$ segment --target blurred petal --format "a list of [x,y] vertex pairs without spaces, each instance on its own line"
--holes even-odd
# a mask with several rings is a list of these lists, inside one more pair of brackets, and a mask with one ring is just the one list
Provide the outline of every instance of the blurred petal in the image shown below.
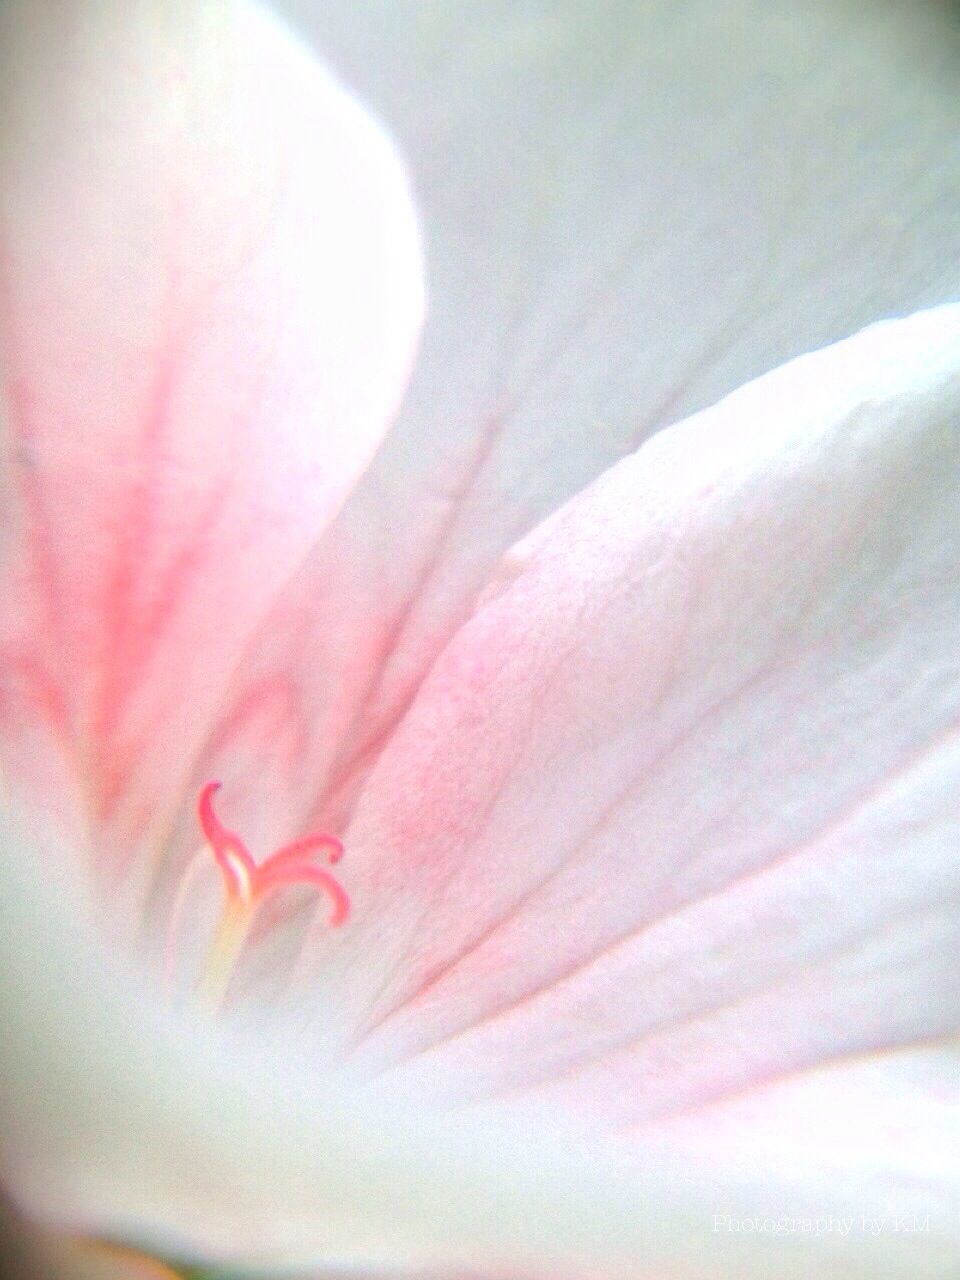
[[52,1261],[58,1268],[56,1275],[64,1280],[180,1280],[178,1274],[162,1263],[131,1250],[83,1241],[64,1241],[48,1244],[47,1249]]
[[[555,1120],[547,1129],[508,1113],[477,1122],[359,1101],[313,1078],[293,1045],[262,1046],[256,1055],[240,1041],[222,1042],[198,1025],[167,1021],[119,975],[101,947],[91,949],[69,883],[41,881],[38,869],[61,867],[63,851],[6,831],[2,835],[7,900],[0,940],[0,1174],[22,1206],[61,1229],[90,1231],[134,1242],[161,1256],[218,1258],[276,1270],[282,1261],[306,1276],[428,1277],[508,1276],[513,1280],[657,1280],[667,1273],[698,1280],[769,1277],[770,1250],[755,1238],[716,1235],[712,1218],[718,1204],[750,1204],[762,1213],[779,1213],[810,1198],[788,1167],[757,1183],[744,1168],[690,1164],[681,1141],[654,1135],[638,1165],[584,1143]],[[778,1249],[776,1274],[783,1280],[806,1280],[811,1273],[846,1280],[929,1280],[949,1274],[959,1259],[955,1219],[935,1223],[918,1248],[915,1237],[794,1237]],[[873,1201],[858,1177],[841,1170],[819,1197],[837,1213]]]
[[0,1262],[5,1280],[179,1280],[178,1275],[162,1263],[129,1250],[95,1241],[66,1237],[37,1229],[18,1214],[0,1195]]
[[83,802],[93,823],[118,819],[112,839],[129,852],[129,835],[159,827],[217,707],[243,644],[365,466],[394,412],[411,360],[422,307],[419,246],[405,178],[391,147],[370,119],[278,25],[255,8],[212,1],[113,0],[101,5],[10,5],[2,17],[4,112],[0,254],[4,485],[15,522],[5,535],[2,709],[7,765],[35,781],[51,772],[41,757],[52,747],[79,773]]
[[[280,0],[398,131],[417,181],[428,236],[431,309],[411,396],[384,450],[316,556],[259,636],[250,661],[265,697],[249,718],[252,749],[288,785],[282,752],[260,746],[294,738],[300,723],[284,708],[309,707],[298,796],[301,807],[328,790],[322,819],[340,823],[362,776],[505,548],[643,438],[795,355],[846,336],[874,320],[960,295],[960,14],[942,0],[817,0],[771,6],[766,0],[626,0],[595,6],[576,1],[495,0],[480,6],[433,0],[376,0],[368,4]],[[249,710],[248,685],[235,689],[234,705]]]
[[590,1129],[630,1129],[839,1057],[945,1035],[960,1027],[960,826],[960,504],[960,307],[873,327],[849,341],[793,362],[646,444],[519,545],[486,598],[440,659],[372,776],[348,835],[355,913],[350,931],[325,942],[292,998],[313,1004],[318,1042],[359,1041],[345,1064],[401,1091],[440,1102],[533,1101]]

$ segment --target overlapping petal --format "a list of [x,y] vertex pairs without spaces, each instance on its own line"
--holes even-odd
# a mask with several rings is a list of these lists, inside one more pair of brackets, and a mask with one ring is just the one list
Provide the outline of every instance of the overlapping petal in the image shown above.
[[4,93],[0,254],[5,530],[2,711],[6,766],[22,782],[73,780],[82,811],[116,870],[140,836],[162,830],[246,640],[362,471],[395,411],[413,356],[423,306],[419,242],[405,177],[390,144],[364,112],[275,20],[247,4],[122,2],[100,5],[10,5],[3,15]]
[[[756,123],[771,106],[775,144],[807,92],[784,63],[782,27],[743,27],[759,82],[745,95],[736,57],[707,84],[672,87],[658,67],[696,66],[709,7],[691,4],[674,24],[571,23],[576,5],[533,23],[524,7],[492,8],[485,38],[434,81],[452,104],[449,123],[428,136],[430,215],[454,238],[440,242],[438,327],[405,426],[320,552],[267,613],[374,446],[400,391],[420,307],[417,246],[402,177],[381,137],[282,33],[255,10],[141,4],[73,12],[54,42],[48,15],[8,9],[20,73],[4,149],[5,763],[15,783],[72,783],[121,863],[140,835],[164,831],[202,740],[270,798],[249,797],[265,828],[297,828],[297,808],[349,814],[368,767],[381,755],[349,829],[351,929],[307,952],[289,1019],[255,1049],[157,1010],[70,911],[81,900],[36,830],[4,837],[5,894],[11,907],[0,935],[2,1174],[27,1209],[106,1232],[244,1259],[569,1276],[768,1275],[770,1250],[757,1240],[717,1236],[715,1213],[937,1212],[925,1238],[790,1239],[775,1255],[777,1276],[943,1276],[958,1264],[955,1074],[958,964],[960,318],[955,308],[874,329],[800,360],[657,437],[517,546],[432,671],[397,733],[392,733],[437,651],[443,649],[504,546],[635,439],[802,345],[830,338],[864,313],[945,290],[956,211],[934,5],[909,21],[887,12],[866,38],[858,6],[812,4],[789,66],[824,77],[811,101],[849,108],[841,83],[858,66],[887,68],[870,80],[869,110],[804,151],[794,211],[788,181],[738,221],[757,177],[719,162],[757,149]],[[504,172],[501,132],[475,120],[469,104],[490,102],[541,164],[515,201],[493,199],[464,221],[463,193]],[[856,155],[869,119],[896,264],[875,287],[879,199],[850,199],[843,159]],[[395,63],[447,67],[442,11],[401,5]],[[726,120],[725,139],[663,180],[655,161],[670,129]],[[623,150],[619,124],[652,84],[671,105]],[[826,223],[845,226],[844,268],[810,262]],[[770,238],[745,276],[730,265],[744,243],[780,236],[788,204],[795,235]],[[699,223],[693,214],[713,172],[721,194]],[[705,251],[661,233],[675,217]]]
[[[954,1146],[944,1139],[957,1116],[950,1050],[858,1071],[850,1051],[912,1041],[956,1024],[955,812],[946,786],[954,761],[958,432],[960,316],[951,309],[888,325],[788,366],[645,446],[528,540],[441,661],[373,780],[352,830],[356,918],[339,969],[329,946],[298,1013],[379,1023],[348,1060],[367,1071],[407,1061],[360,1099],[317,1068],[310,1041],[275,1038],[254,1052],[132,1005],[102,952],[85,951],[78,921],[64,922],[68,893],[44,891],[36,867],[57,865],[19,840],[5,851],[10,915],[2,935],[4,1170],[27,1206],[142,1239],[170,1240],[172,1231],[222,1255],[563,1275],[769,1275],[770,1242],[715,1230],[714,1214],[790,1216],[938,1210],[923,1236],[825,1233],[776,1237],[778,1275],[943,1276],[957,1260]],[[885,1132],[910,1131],[881,1165],[867,1141],[872,1096]],[[515,1095],[470,1117],[438,1119],[436,1107],[504,1091]],[[626,1130],[640,1163],[610,1169],[609,1126]],[[792,1085],[793,1074],[840,1054],[840,1067]],[[602,1147],[575,1132],[584,1119]]]
[[[382,1088],[449,1106],[506,1101],[573,1118],[586,1129],[648,1134],[651,1126],[838,1060],[952,1035],[960,1024],[960,826],[960,507],[960,308],[950,307],[875,326],[844,343],[794,361],[646,444],[517,546],[473,616],[439,660],[365,790],[349,833],[356,916],[349,936],[327,941],[293,998],[323,1011],[317,1039]],[[823,1107],[818,1140],[856,1162],[858,1150]],[[940,1072],[941,1110],[960,1115],[960,1091]],[[935,1142],[941,1126],[932,1107],[916,1140]],[[960,1187],[960,1162],[948,1164],[954,1194]]]
[[[294,740],[302,727],[288,708],[309,707],[301,751],[310,762],[289,792],[303,822],[318,801],[323,819],[342,824],[360,783],[441,647],[463,619],[503,550],[647,436],[794,356],[844,337],[873,320],[954,298],[960,286],[959,27],[950,4],[822,0],[773,7],[764,0],[634,0],[590,6],[578,0],[452,5],[426,0],[384,0],[364,5],[282,0],[282,5],[395,125],[416,180],[429,246],[431,309],[411,394],[389,443],[317,554],[258,638],[232,701],[248,708],[250,684],[276,695],[249,715],[237,771],[261,743]],[[283,753],[264,750],[264,789],[288,786]],[[230,751],[219,754],[213,777],[229,768]]]

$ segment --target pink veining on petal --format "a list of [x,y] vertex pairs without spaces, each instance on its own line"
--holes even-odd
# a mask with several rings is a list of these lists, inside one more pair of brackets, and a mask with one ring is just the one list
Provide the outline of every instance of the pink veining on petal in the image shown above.
[[[177,823],[179,802],[208,743],[255,730],[291,770],[307,749],[299,697],[279,678],[231,687],[249,639],[362,473],[396,413],[412,365],[424,309],[420,238],[404,169],[379,127],[280,23],[255,6],[228,7],[204,20],[152,24],[152,10],[88,11],[64,34],[49,14],[9,14],[11,48],[30,26],[31,59],[15,60],[3,88],[11,138],[30,136],[31,146],[0,148],[0,352],[12,520],[6,521],[0,616],[0,751],[12,761],[27,721],[37,748],[65,761],[104,878],[151,876],[136,855],[162,848]],[[180,104],[153,117],[149,103]]]

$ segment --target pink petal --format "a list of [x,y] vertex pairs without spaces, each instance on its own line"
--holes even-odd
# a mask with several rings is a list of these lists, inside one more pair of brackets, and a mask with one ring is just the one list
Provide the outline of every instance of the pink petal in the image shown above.
[[345,1068],[432,1103],[535,1102],[588,1127],[626,1131],[839,1057],[947,1034],[959,1025],[960,561],[960,307],[885,324],[787,365],[648,443],[515,548],[496,583],[441,658],[374,773],[346,838],[354,907],[351,930],[322,942],[292,998],[313,1004],[318,1044],[346,1052]]
[[275,22],[253,7],[117,2],[98,6],[11,6],[3,19],[6,115],[0,218],[0,335],[4,363],[5,491],[15,516],[4,548],[2,725],[9,768],[36,784],[48,785],[56,755],[74,775],[90,822],[116,822],[111,840],[129,850],[131,836],[161,830],[245,643],[363,469],[394,413],[412,358],[422,310],[419,245],[407,184],[391,146],[357,104]]
[[389,0],[281,0],[287,10],[396,127],[418,181],[430,248],[431,308],[412,392],[390,441],[317,553],[262,629],[230,696],[240,731],[220,741],[208,776],[244,776],[257,761],[259,797],[278,795],[292,826],[269,834],[281,840],[317,818],[341,829],[362,781],[436,656],[464,617],[504,549],[650,434],[797,354],[839,339],[875,319],[953,297],[960,244],[955,140],[960,132],[954,14],[944,4],[866,6],[861,0],[823,0],[773,8],[764,0],[701,1],[680,12],[670,0],[585,7],[581,0],[477,6]]

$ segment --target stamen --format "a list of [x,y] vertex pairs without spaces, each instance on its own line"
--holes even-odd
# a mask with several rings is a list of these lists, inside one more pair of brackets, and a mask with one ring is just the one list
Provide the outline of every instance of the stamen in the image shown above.
[[224,997],[250,931],[257,908],[266,897],[280,889],[295,884],[310,885],[326,894],[332,905],[328,921],[332,927],[340,926],[349,916],[350,901],[346,892],[332,873],[311,861],[312,856],[323,853],[330,864],[336,864],[343,856],[343,844],[334,836],[324,833],[309,834],[283,846],[258,866],[240,836],[222,823],[213,809],[213,797],[222,785],[218,782],[209,782],[200,790],[197,809],[201,829],[223,875],[226,898],[221,916],[209,951],[205,968],[197,989],[205,1003],[218,1007]]
[[209,782],[201,790],[198,800],[198,817],[202,831],[223,873],[228,897],[239,896],[250,898],[257,868],[253,859],[240,837],[222,824],[213,810],[212,798],[221,787],[221,782]]
[[260,888],[279,888],[284,885],[297,883],[310,884],[326,892],[331,901],[332,908],[328,923],[334,928],[345,921],[349,913],[349,897],[335,878],[324,869],[308,864],[276,868],[271,867],[268,861],[260,869]]
[[196,989],[201,1002],[210,1008],[218,1008],[222,1003],[251,927],[254,911],[252,904],[244,903],[237,899],[227,899],[206,958],[206,962]]
[[326,851],[328,864],[334,865],[342,859],[344,850],[342,844],[336,837],[323,833],[318,833],[303,837],[284,846],[263,863],[262,867],[291,863],[299,865],[313,852]]

